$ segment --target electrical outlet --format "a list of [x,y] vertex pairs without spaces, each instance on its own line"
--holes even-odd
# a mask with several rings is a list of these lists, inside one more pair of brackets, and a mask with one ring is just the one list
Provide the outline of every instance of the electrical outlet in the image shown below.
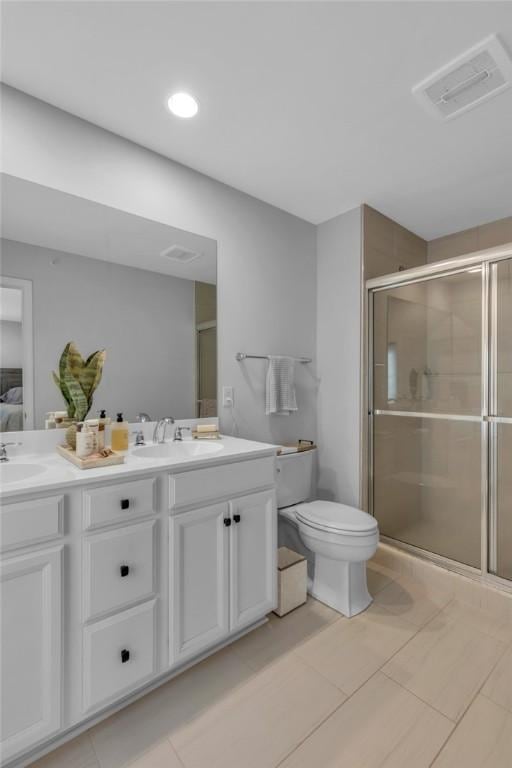
[[234,405],[234,390],[232,386],[223,386],[222,391],[223,406],[227,408],[232,408]]

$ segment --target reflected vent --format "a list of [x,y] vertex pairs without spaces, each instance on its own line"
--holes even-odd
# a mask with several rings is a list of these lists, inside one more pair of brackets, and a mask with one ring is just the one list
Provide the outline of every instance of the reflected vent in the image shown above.
[[188,263],[198,258],[200,254],[179,245],[174,245],[161,252],[161,256],[182,264]]
[[427,111],[437,117],[445,120],[453,118],[501,92],[512,85],[512,60],[496,36],[493,34],[421,82],[412,89],[413,94]]

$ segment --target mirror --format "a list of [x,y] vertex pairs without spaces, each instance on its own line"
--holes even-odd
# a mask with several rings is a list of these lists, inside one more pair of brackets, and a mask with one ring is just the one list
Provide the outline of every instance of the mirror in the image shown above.
[[67,343],[74,341],[84,359],[97,350],[107,350],[103,373],[88,416],[93,417],[103,408],[111,418],[121,411],[132,422],[145,413],[154,421],[168,415],[178,419],[217,416],[217,336],[216,241],[13,177],[2,175],[2,224],[0,288],[1,355],[0,360],[0,431],[44,428],[48,413],[66,410],[66,403],[51,374],[59,371],[59,359]]

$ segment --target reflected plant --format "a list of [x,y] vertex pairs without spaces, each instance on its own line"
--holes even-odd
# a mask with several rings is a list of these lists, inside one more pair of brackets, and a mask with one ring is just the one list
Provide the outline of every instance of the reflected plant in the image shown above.
[[74,342],[69,342],[65,347],[59,361],[59,375],[52,371],[53,380],[62,394],[67,405],[68,417],[77,421],[83,421],[92,407],[94,393],[102,378],[103,367],[106,357],[106,350],[99,350],[93,353],[84,361]]

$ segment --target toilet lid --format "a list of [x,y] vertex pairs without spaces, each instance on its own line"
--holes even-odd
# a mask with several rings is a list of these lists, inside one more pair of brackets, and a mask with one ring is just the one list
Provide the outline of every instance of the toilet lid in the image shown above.
[[339,503],[318,500],[308,503],[302,504],[296,508],[296,514],[298,519],[305,523],[324,530],[349,532],[355,534],[364,534],[375,531],[379,527],[375,518],[363,511],[350,506]]

